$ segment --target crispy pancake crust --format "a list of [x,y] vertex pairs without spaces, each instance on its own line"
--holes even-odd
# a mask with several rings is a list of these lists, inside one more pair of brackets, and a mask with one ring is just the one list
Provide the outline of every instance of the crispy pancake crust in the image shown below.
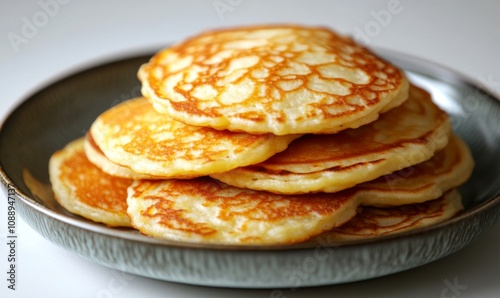
[[336,192],[430,159],[436,152],[446,146],[451,132],[451,127],[447,114],[433,103],[429,94],[422,89],[412,86],[409,99],[402,105],[384,114],[376,121],[358,128],[327,135],[306,135],[292,142],[286,150],[273,156],[262,163],[246,167],[242,167],[223,173],[211,175],[212,177],[234,186],[285,194],[291,194],[317,192]]
[[289,143],[300,135],[277,136],[270,134],[255,135],[233,132],[225,130],[221,131],[209,128],[186,125],[154,110],[146,98],[136,98],[124,102],[106,111],[95,120],[90,129],[92,137],[97,145],[111,162],[139,174],[153,176],[157,178],[189,178],[227,171],[238,167],[260,162],[285,149]]
[[69,211],[73,213],[94,221],[103,223],[110,226],[117,226],[130,227],[130,221],[126,212],[127,206],[126,202],[128,186],[132,183],[133,180],[114,177],[103,172],[88,160],[84,151],[83,146],[84,140],[81,138],[70,143],[63,149],[53,154],[49,162],[49,169],[50,179],[55,197],[59,204]]
[[206,32],[159,52],[140,68],[138,76],[142,83],[142,94],[152,100],[157,110],[187,124],[254,133],[272,133],[277,135],[311,133],[334,133],[347,128],[354,128],[376,120],[379,114],[402,103],[407,98],[409,85],[402,71],[355,42],[326,28],[297,26],[266,26],[237,28]]
[[413,204],[389,208],[363,207],[354,218],[345,224],[321,235],[310,241],[317,241],[328,244],[348,242],[386,236],[427,227],[442,222],[451,218],[461,211],[463,207],[460,194],[457,190],[451,190],[438,199],[422,203]]

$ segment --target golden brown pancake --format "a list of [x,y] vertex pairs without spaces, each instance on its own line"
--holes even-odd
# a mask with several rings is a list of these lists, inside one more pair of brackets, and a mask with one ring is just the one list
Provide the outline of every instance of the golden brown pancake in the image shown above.
[[437,153],[432,159],[424,162],[358,185],[355,188],[368,189],[372,190],[369,196],[364,199],[364,206],[376,206],[380,207],[401,205],[415,203],[419,203],[435,199],[439,197],[449,190],[458,187],[467,181],[472,173],[474,162],[468,146],[457,136],[453,135],[445,148]]
[[210,176],[234,186],[285,194],[291,194],[317,192],[336,192],[427,160],[447,144],[451,129],[447,114],[436,106],[427,92],[412,85],[410,92],[410,97],[404,104],[384,114],[376,121],[358,128],[346,130],[336,134],[324,135],[306,135],[292,142],[286,150],[273,156],[262,163],[246,167],[242,167],[223,173]]
[[108,174],[118,177],[132,179],[162,179],[162,177],[157,177],[152,175],[142,174],[136,172],[127,167],[116,164],[112,162],[106,157],[102,151],[97,145],[94,140],[91,133],[89,131],[86,135],[84,145],[84,149],[88,159],[95,165],[103,171]]
[[99,148],[111,162],[141,175],[168,178],[189,178],[227,171],[237,167],[260,162],[285,149],[291,141],[300,135],[277,136],[270,134],[253,135],[209,128],[186,125],[154,110],[146,98],[136,98],[124,102],[106,111],[95,120],[90,129],[92,137]]
[[70,143],[63,149],[54,153],[49,162],[49,169],[50,179],[56,200],[66,209],[73,213],[94,221],[103,223],[110,226],[117,226],[130,227],[130,221],[127,215],[126,209],[127,189],[133,180],[114,177],[103,172],[88,160],[83,148],[83,137]]
[[158,238],[188,242],[227,244],[246,244],[250,245],[271,244],[288,244],[300,242],[344,223],[355,216],[358,204],[355,192],[346,192],[333,196],[329,194],[300,195],[288,196],[236,188],[207,177],[185,180],[137,180],[129,187],[127,203],[129,216],[133,226],[144,234]]
[[[128,211],[133,226],[144,234],[160,238],[190,242],[236,244],[287,244],[299,242],[341,225],[354,216],[358,206],[383,206],[404,205],[437,199],[446,191],[461,184],[469,177],[473,164],[468,149],[460,139],[454,137],[449,145],[432,160],[401,172],[336,193],[324,193],[289,195],[282,195],[233,187],[206,177],[192,180],[136,181],[129,188],[127,201],[129,206]],[[435,218],[444,220],[448,214],[454,213],[456,202],[441,216]]]
[[460,194],[457,190],[451,190],[438,199],[422,203],[413,204],[389,208],[363,207],[360,209],[355,217],[345,224],[321,235],[310,241],[318,241],[329,244],[360,240],[391,235],[413,230],[424,228],[444,221],[453,217],[463,209]]
[[187,124],[254,133],[272,133],[278,135],[312,133],[333,133],[349,128],[354,128],[376,120],[379,114],[401,104],[408,97],[408,83],[402,71],[355,42],[326,28],[298,26],[247,27],[205,32],[157,53],[149,62],[140,68],[138,76],[142,83],[143,96],[150,98],[157,110]]

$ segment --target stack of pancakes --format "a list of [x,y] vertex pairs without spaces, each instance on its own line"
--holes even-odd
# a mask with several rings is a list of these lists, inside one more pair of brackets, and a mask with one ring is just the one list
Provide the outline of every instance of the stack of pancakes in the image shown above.
[[232,244],[288,244],[307,241],[319,236],[334,242],[371,238],[426,226],[449,219],[462,209],[461,198],[456,188],[467,180],[473,168],[473,161],[467,146],[452,132],[448,116],[434,104],[429,93],[409,83],[402,71],[350,39],[323,28],[295,26],[269,26],[240,28],[206,32],[157,53],[138,70],[144,97],[131,99],[111,108],[96,119],[85,138],[75,140],[52,156],[49,167],[54,194],[59,203],[69,211],[106,225],[132,227],[144,234],[159,238],[190,242]]

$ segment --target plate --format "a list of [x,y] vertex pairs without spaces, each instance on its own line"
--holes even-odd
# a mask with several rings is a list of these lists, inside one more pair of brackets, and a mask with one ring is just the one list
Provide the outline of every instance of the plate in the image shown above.
[[403,68],[414,83],[430,91],[438,104],[450,114],[454,129],[468,144],[477,163],[470,181],[460,188],[466,210],[455,218],[431,227],[398,235],[340,245],[317,242],[287,246],[265,246],[261,247],[193,244],[149,238],[129,229],[112,229],[66,212],[54,201],[50,188],[47,165],[51,154],[73,140],[84,135],[92,122],[99,114],[117,103],[140,95],[140,84],[136,77],[137,68],[149,59],[152,54],[139,55],[90,68],[55,82],[26,99],[5,119],[0,131],[0,174],[4,187],[15,191],[17,211],[31,227],[50,241],[96,263],[133,274],[169,281],[200,285],[246,288],[289,288],[337,284],[374,278],[414,268],[444,257],[465,247],[500,220],[500,102],[466,77],[438,65],[407,55],[379,49],[377,53]]

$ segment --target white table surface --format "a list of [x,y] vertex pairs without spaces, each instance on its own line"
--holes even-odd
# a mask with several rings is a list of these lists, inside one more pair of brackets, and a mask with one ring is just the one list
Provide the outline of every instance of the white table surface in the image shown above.
[[[254,23],[296,23],[326,25],[346,34],[356,34],[367,44],[404,52],[442,64],[467,75],[495,93],[500,95],[500,1],[418,1],[404,0],[358,1],[264,1],[238,0],[174,1],[102,1],[64,0],[10,1],[1,0],[0,5],[0,115],[2,119],[22,100],[43,86],[85,66],[116,57],[161,47],[208,28]],[[122,273],[95,264],[51,243],[36,233],[20,218],[17,222],[18,243],[17,282],[15,291],[7,289],[7,237],[6,206],[3,193],[0,204],[0,297],[305,297],[500,297],[500,224],[496,226],[471,245],[457,253],[428,265],[401,273],[372,280],[342,285],[303,289],[259,290],[223,289],[185,285],[154,280]]]

